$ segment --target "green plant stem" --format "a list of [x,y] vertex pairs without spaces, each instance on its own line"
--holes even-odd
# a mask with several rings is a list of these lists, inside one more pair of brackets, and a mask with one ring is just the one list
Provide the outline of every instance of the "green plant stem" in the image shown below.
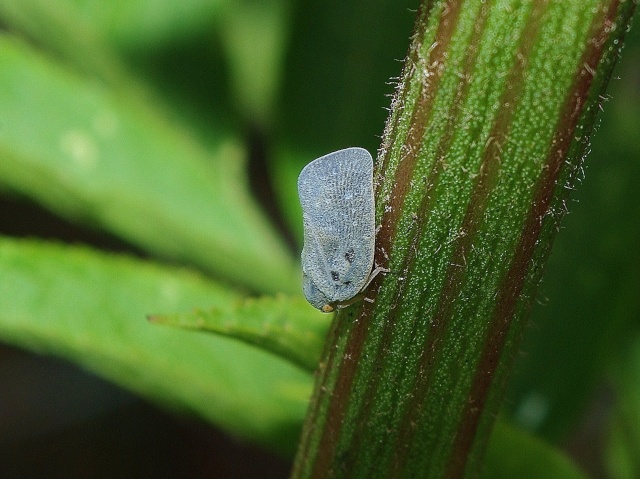
[[391,111],[377,163],[377,220],[380,225],[375,260],[392,271],[375,281],[367,293],[368,300],[341,311],[334,320],[320,366],[293,473],[294,478],[478,477],[487,443],[536,290],[569,193],[579,178],[600,102],[636,3],[616,0],[519,1],[424,1],[418,12],[414,35]]

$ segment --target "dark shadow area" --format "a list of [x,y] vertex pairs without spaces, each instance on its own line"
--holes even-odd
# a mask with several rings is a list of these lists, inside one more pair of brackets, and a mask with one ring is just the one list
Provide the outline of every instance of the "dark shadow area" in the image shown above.
[[0,346],[0,475],[3,479],[34,478],[127,478],[134,477],[165,478],[282,478],[287,476],[290,466],[289,462],[252,446],[234,440],[201,421],[163,412],[141,399],[105,381],[60,360],[28,354],[16,349]]
[[42,240],[57,241],[66,243],[91,245],[97,248],[114,252],[127,253],[139,257],[147,257],[146,253],[121,239],[105,232],[82,227],[57,216],[51,212],[25,198],[2,196],[0,200],[0,235],[10,236],[22,238],[37,238]]

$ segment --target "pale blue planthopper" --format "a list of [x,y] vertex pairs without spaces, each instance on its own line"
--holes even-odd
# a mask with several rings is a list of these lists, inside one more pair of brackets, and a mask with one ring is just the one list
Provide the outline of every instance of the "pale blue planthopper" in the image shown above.
[[298,178],[298,191],[303,211],[304,243],[302,252],[303,292],[310,304],[324,312],[328,312],[352,302],[382,268],[376,268],[373,272],[375,239],[375,220],[373,182],[373,160],[368,151],[362,148],[354,147],[334,152],[316,159],[304,167]]

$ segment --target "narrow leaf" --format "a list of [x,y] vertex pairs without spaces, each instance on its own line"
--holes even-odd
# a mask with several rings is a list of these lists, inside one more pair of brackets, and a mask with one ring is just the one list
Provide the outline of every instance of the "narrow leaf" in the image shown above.
[[261,348],[294,363],[311,372],[317,368],[329,323],[329,317],[312,308],[303,298],[296,297],[292,298],[280,295],[276,297],[248,298],[221,308],[198,309],[185,313],[151,315],[148,319],[155,323],[210,332],[237,339]]
[[95,26],[83,21],[76,9],[69,0],[61,0],[55,3],[44,0],[0,0],[0,19],[12,33],[23,35],[44,49],[71,65],[79,71],[96,76],[114,85],[132,84],[113,52],[103,41],[98,30]]
[[[60,26],[59,21],[65,18],[89,26],[98,35],[107,39],[110,44],[123,48],[136,49],[144,48],[161,42],[173,39],[177,36],[193,34],[195,29],[206,29],[229,0],[186,0],[178,3],[161,0],[112,0],[107,2],[88,0],[58,0],[54,3],[47,0],[0,0],[0,13],[10,25],[29,31],[31,34],[51,39],[52,30]],[[84,49],[81,45],[68,45],[67,48]]]
[[228,0],[184,0],[176,3],[164,0],[111,0],[106,2],[89,0],[67,0],[74,4],[83,19],[96,28],[115,45],[129,49],[139,49],[164,42],[169,42],[181,36],[185,37],[210,28],[223,9],[233,6],[236,2]]
[[63,216],[97,225],[161,256],[198,265],[207,271],[258,290],[299,292],[299,274],[292,257],[249,195],[243,170],[246,153],[236,138],[216,132],[210,153],[166,119],[128,97],[107,89],[93,81],[72,74],[11,37],[2,35],[0,41],[0,183],[43,204]]
[[219,16],[219,25],[220,37],[226,52],[230,69],[230,76],[239,109],[249,123],[264,128],[271,128],[275,95],[280,85],[280,78],[286,41],[288,37],[290,1],[282,0],[272,0],[257,2],[250,0],[237,0]]
[[194,307],[216,307],[221,309],[240,300],[238,295],[187,271],[168,268],[121,256],[100,254],[85,248],[61,246],[29,241],[18,241],[0,238],[0,339],[38,352],[62,356],[140,394],[172,407],[196,413],[236,436],[261,443],[273,450],[290,454],[297,438],[311,386],[311,377],[292,364],[240,342],[217,336],[153,326],[144,317],[156,310],[187,310]]

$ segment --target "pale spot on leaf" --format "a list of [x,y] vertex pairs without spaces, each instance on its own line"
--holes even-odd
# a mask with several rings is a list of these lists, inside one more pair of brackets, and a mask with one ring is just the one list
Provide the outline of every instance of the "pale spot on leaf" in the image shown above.
[[70,130],[63,134],[60,140],[60,147],[63,153],[69,156],[73,163],[80,167],[88,169],[94,167],[98,160],[98,148],[94,140],[87,134],[77,130]]

